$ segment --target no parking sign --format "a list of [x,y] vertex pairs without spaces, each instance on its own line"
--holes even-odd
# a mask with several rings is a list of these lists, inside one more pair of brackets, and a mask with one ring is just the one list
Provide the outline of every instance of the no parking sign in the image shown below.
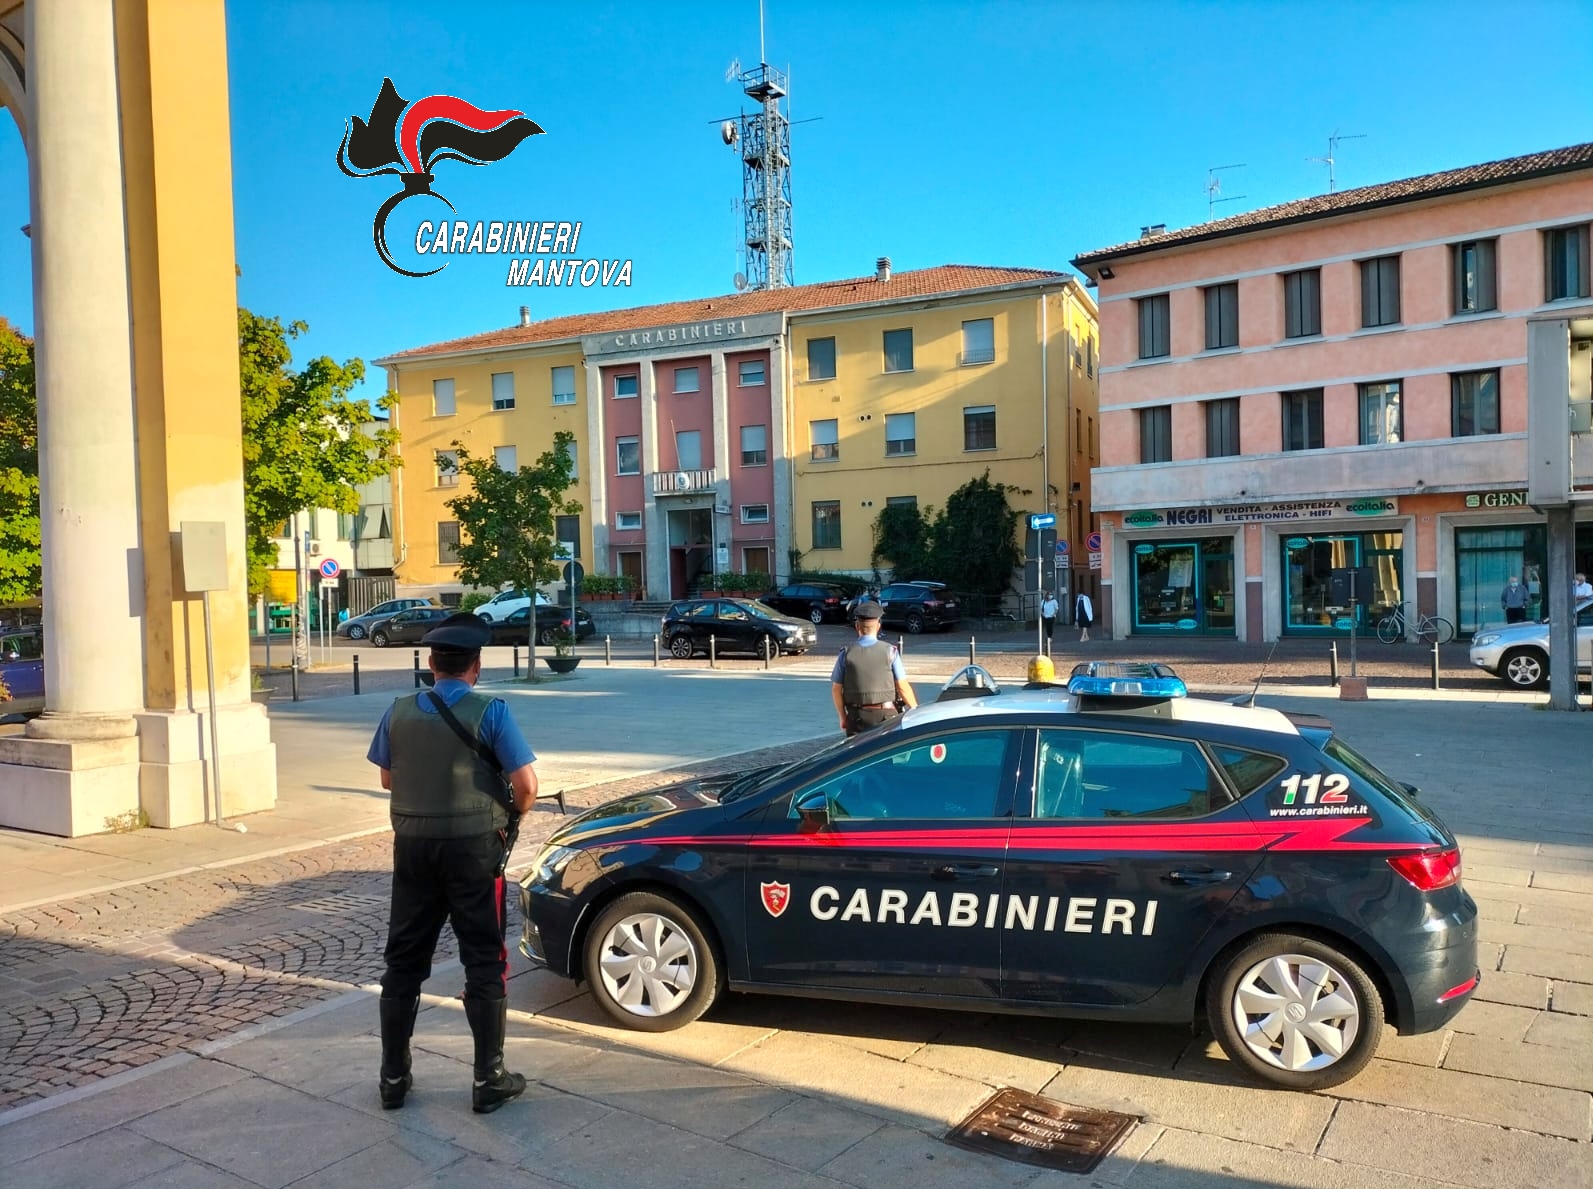
[[334,558],[327,558],[319,564],[319,572],[324,579],[333,579],[337,577],[340,572],[340,565]]

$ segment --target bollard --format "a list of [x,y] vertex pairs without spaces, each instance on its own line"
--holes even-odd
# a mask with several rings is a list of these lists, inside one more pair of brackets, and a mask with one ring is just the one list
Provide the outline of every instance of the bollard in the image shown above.
[[763,654],[764,667],[765,671],[771,668],[771,643],[769,637],[765,635],[762,639],[761,646]]
[[1335,687],[1339,685],[1339,664],[1336,640],[1330,643],[1330,684]]
[[353,691],[355,695],[361,694],[360,673],[360,659],[357,653],[353,656]]
[[976,642],[975,637],[971,635],[969,642],[969,666],[976,665]]
[[717,639],[715,635],[710,635],[710,645],[709,652],[711,668],[716,668],[716,647]]
[[658,667],[660,663],[660,640],[658,634],[654,634],[652,638],[653,648],[653,663],[654,667]]
[[1435,691],[1440,689],[1440,656],[1438,643],[1436,637],[1432,645],[1431,664],[1432,687]]
[[605,634],[605,664],[611,667],[612,661],[611,637]]
[[514,678],[518,679],[520,675],[520,660],[518,646],[517,644],[512,647],[512,654],[513,674]]
[[292,702],[299,702],[299,682],[298,684],[299,670],[297,664],[292,667],[291,688],[291,692]]
[[900,655],[905,656],[905,635],[899,635],[898,651]]
[[413,688],[417,689],[421,688],[420,657],[420,649],[413,650]]

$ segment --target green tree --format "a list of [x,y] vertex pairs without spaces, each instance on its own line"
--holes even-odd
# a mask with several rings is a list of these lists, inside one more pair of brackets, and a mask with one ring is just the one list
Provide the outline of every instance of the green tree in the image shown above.
[[945,508],[935,519],[930,532],[933,569],[937,579],[948,583],[953,589],[986,596],[997,596],[1011,585],[1013,569],[1022,563],[1023,553],[1016,534],[1020,514],[1007,503],[1007,493],[1022,490],[990,480],[988,469],[982,477],[967,482],[949,497]]
[[[558,579],[562,568],[556,560],[556,517],[581,513],[581,504],[565,496],[573,481],[573,433],[558,431],[551,447],[534,462],[512,471],[501,469],[491,457],[474,457],[460,441],[453,442],[459,472],[470,479],[470,490],[447,502],[459,524],[458,571],[462,584],[492,589],[508,587],[533,595],[538,586]],[[528,612],[527,636],[532,652],[530,673],[535,679],[535,605]]]
[[248,537],[250,594],[262,593],[276,557],[273,541],[285,521],[297,512],[320,507],[350,514],[359,511],[357,487],[390,472],[400,462],[395,454],[398,432],[384,427],[368,433],[365,427],[377,421],[376,411],[391,408],[394,394],[386,393],[374,406],[348,395],[365,375],[364,363],[356,358],[340,364],[325,356],[312,359],[300,370],[294,369],[290,342],[308,329],[305,322],[259,316],[240,306],[238,316],[246,532]]
[[882,564],[891,566],[895,580],[907,580],[930,577],[930,548],[929,529],[934,517],[933,508],[920,511],[916,504],[887,505],[878,514],[874,528],[874,543],[871,559],[877,578]]
[[32,599],[41,595],[41,532],[39,502],[38,431],[33,342],[0,317],[0,604]]

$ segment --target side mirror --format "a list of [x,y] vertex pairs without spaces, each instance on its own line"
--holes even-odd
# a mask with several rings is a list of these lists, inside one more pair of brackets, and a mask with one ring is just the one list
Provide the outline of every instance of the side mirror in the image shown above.
[[795,809],[803,830],[816,830],[825,828],[830,822],[829,802],[827,794],[821,790],[812,790],[802,796],[795,804]]

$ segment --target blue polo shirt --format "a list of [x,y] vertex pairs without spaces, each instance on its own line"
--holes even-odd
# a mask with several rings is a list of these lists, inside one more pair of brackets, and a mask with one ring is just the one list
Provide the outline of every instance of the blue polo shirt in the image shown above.
[[[877,636],[860,637],[855,643],[861,647],[884,646],[891,648],[891,671],[896,681],[907,682],[905,667],[896,648]],[[831,678],[832,684],[842,684],[846,653],[844,648],[839,654],[833,668]]]
[[[503,700],[494,699],[486,711],[481,724],[482,739],[491,749],[507,774],[536,761],[536,756],[510,715]],[[392,709],[390,705],[379,723],[366,758],[378,767],[388,769],[392,767],[389,731]],[[435,681],[434,691],[450,709],[472,690],[472,686],[463,680],[441,677]],[[417,699],[421,711],[437,714],[428,695]]]

